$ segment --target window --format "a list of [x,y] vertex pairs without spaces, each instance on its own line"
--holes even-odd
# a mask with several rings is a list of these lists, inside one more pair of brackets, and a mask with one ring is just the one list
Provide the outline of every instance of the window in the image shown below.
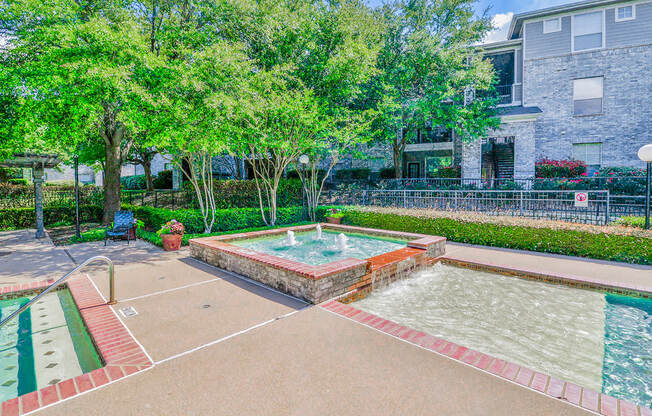
[[603,46],[603,12],[592,12],[573,16],[573,51],[579,51],[602,48]]
[[635,5],[631,5],[627,6],[619,7],[616,8],[615,19],[616,22],[631,20],[635,19]]
[[581,143],[579,144],[573,144],[573,159],[583,161],[587,166],[587,173],[592,174],[596,172],[600,168],[601,164],[601,143]]
[[603,111],[603,77],[595,77],[591,78],[577,79],[573,81],[573,113],[580,116],[584,115],[601,114]]
[[549,33],[554,32],[561,31],[561,21],[562,20],[560,18],[545,20],[543,23],[543,33]]

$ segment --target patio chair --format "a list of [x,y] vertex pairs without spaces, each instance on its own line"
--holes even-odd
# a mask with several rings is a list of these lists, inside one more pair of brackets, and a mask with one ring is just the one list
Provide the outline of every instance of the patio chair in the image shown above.
[[117,211],[114,215],[113,227],[110,230],[110,226],[107,223],[105,230],[105,238],[104,242],[106,247],[108,237],[109,238],[121,237],[126,235],[128,244],[129,246],[130,238],[130,230],[134,227],[133,223],[134,217],[133,212],[129,211]]

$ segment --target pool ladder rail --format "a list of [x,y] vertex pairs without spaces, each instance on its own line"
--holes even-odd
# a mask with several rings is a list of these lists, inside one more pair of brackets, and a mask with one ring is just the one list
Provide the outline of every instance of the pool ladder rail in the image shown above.
[[114,266],[112,261],[107,256],[95,256],[86,260],[62,277],[53,283],[24,305],[0,322],[0,328],[29,308],[43,296],[67,280],[70,276],[90,263],[97,260],[101,260],[107,263],[109,267],[108,274],[109,272],[110,298],[108,304],[112,305],[117,303],[115,296]]

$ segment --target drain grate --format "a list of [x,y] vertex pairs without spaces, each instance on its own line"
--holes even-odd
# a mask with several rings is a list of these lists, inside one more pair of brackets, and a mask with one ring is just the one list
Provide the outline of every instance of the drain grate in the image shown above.
[[124,318],[129,317],[137,315],[139,313],[131,306],[126,306],[128,307],[120,308],[119,311]]

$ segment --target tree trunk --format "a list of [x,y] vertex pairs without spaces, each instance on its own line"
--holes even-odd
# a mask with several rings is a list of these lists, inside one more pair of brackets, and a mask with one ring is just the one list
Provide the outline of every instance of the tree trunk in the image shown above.
[[394,145],[392,146],[393,150],[393,159],[395,174],[395,178],[398,179],[402,179],[403,170],[402,157],[402,151],[401,146]]
[[113,144],[105,143],[105,165],[104,188],[104,209],[103,222],[108,225],[113,220],[115,212],[120,209],[120,179],[121,173],[120,146],[121,140],[116,140]]
[[151,160],[143,163],[142,164],[146,181],[146,185],[147,191],[154,191],[153,179],[151,169]]

